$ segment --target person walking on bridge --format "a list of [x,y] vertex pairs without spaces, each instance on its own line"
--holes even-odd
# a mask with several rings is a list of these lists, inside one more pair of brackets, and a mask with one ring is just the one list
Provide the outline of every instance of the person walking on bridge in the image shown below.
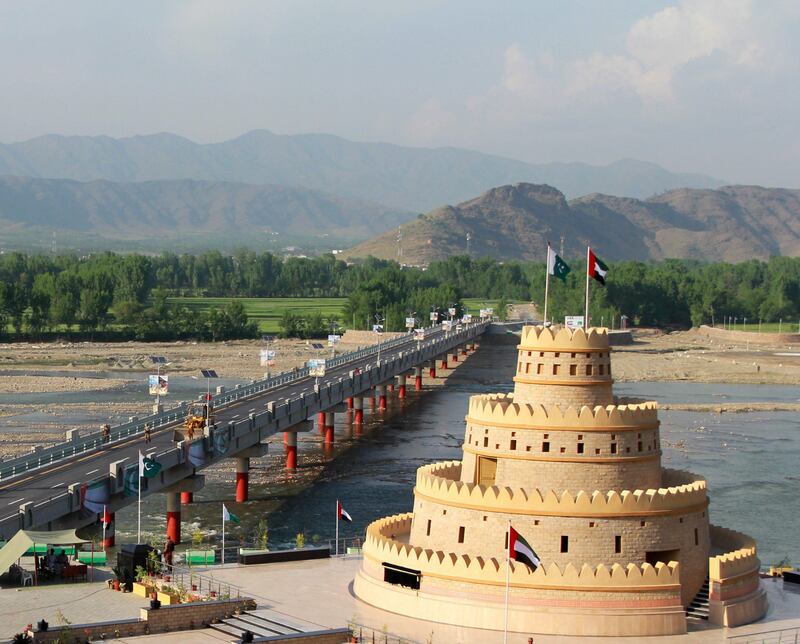
[[145,443],[150,443],[152,439],[151,434],[151,429],[149,424],[145,424],[144,429],[144,439]]
[[102,443],[106,443],[110,442],[111,429],[110,425],[107,423],[102,426]]
[[167,566],[167,571],[171,571],[173,564],[173,557],[175,546],[175,542],[168,535],[164,546],[163,555],[164,564]]

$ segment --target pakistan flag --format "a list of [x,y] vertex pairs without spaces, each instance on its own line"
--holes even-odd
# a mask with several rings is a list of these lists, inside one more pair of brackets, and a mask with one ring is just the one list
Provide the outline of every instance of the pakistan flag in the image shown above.
[[548,273],[566,282],[566,278],[571,269],[561,257],[548,245],[548,252],[547,267]]

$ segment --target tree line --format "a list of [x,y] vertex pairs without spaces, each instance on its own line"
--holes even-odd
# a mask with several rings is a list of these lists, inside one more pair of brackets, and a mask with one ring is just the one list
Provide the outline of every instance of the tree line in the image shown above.
[[[360,330],[381,322],[386,330],[402,330],[409,315],[427,325],[432,310],[444,315],[453,306],[461,315],[463,298],[533,301],[541,306],[544,297],[545,269],[544,263],[476,259],[460,256],[432,263],[425,269],[399,266],[396,262],[370,258],[351,265],[330,255],[313,258],[281,258],[277,255],[243,250],[227,256],[215,251],[193,255],[147,255],[103,253],[86,256],[9,253],[0,255],[0,331],[7,337],[41,337],[66,332],[110,338],[215,340],[257,336],[257,327],[249,322],[239,301],[203,314],[166,300],[186,296],[269,297],[347,297],[340,324]],[[675,260],[657,262],[611,261],[606,287],[592,285],[591,314],[596,323],[602,316],[607,322],[624,314],[644,325],[685,327],[720,320],[727,315],[770,321],[797,319],[800,315],[800,258],[775,257],[766,261],[752,260],[736,264]],[[554,319],[583,312],[585,263],[573,260],[566,284],[554,279],[551,285],[549,309]],[[319,336],[332,326],[332,320],[299,316],[291,312],[283,320],[291,335]]]

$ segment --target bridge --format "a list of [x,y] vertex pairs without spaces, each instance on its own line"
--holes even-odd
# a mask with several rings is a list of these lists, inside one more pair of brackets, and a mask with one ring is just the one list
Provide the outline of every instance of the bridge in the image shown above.
[[[284,431],[288,468],[297,467],[297,433],[311,429],[310,419],[317,413],[328,444],[333,442],[333,414],[352,408],[354,425],[363,423],[363,399],[378,394],[380,408],[385,408],[387,388],[399,381],[399,396],[404,396],[408,374],[414,374],[416,388],[421,388],[423,366],[429,366],[434,376],[437,362],[451,360],[474,345],[474,340],[486,330],[489,321],[462,324],[450,331],[441,325],[426,330],[424,338],[409,334],[327,360],[325,375],[313,377],[307,368],[285,373],[226,391],[221,386],[211,398],[214,420],[191,439],[174,433],[183,426],[191,403],[185,402],[142,418],[132,417],[128,422],[113,428],[105,439],[99,430],[82,435],[76,430],[67,431],[67,441],[0,462],[0,536],[7,541],[20,530],[78,528],[104,520],[108,525],[106,545],[113,545],[113,513],[137,500],[139,484],[142,497],[157,493],[166,495],[167,532],[177,544],[180,540],[180,502],[191,502],[191,494],[203,487],[202,469],[229,457],[237,459],[236,501],[247,501],[249,459],[267,454],[265,439]],[[159,462],[161,469],[153,478],[139,478],[139,451]],[[151,442],[144,442],[145,425],[150,428]]]

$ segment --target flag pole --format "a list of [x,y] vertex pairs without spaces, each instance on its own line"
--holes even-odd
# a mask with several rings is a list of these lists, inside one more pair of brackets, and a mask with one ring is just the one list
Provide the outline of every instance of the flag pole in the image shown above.
[[222,530],[222,540],[221,563],[221,567],[224,567],[225,561],[225,522],[226,524],[225,517],[225,506],[223,502]]
[[335,556],[338,556],[338,549],[339,527],[339,501],[337,498],[336,505],[335,528]]
[[141,485],[142,479],[141,464],[141,460],[142,456],[140,451],[140,461],[138,465],[138,493],[137,514],[138,518],[137,525],[137,544],[141,544]]
[[544,299],[544,315],[543,326],[547,326],[548,299],[549,293],[550,271],[550,262],[551,248],[549,240],[548,242],[547,249],[546,272],[545,296]]
[[589,266],[591,249],[587,245],[587,269],[586,274],[585,297],[585,305],[584,328],[586,330],[588,329],[589,321],[589,303],[590,281],[590,273],[591,267]]
[[507,533],[508,537],[508,543],[506,549],[506,576],[505,599],[504,630],[504,644],[507,644],[508,638],[508,618],[509,596],[510,574],[510,558],[511,534],[511,522],[509,518],[508,523],[508,529]]
[[104,546],[106,542],[106,509],[107,507],[104,503],[103,507],[102,522],[102,542]]

